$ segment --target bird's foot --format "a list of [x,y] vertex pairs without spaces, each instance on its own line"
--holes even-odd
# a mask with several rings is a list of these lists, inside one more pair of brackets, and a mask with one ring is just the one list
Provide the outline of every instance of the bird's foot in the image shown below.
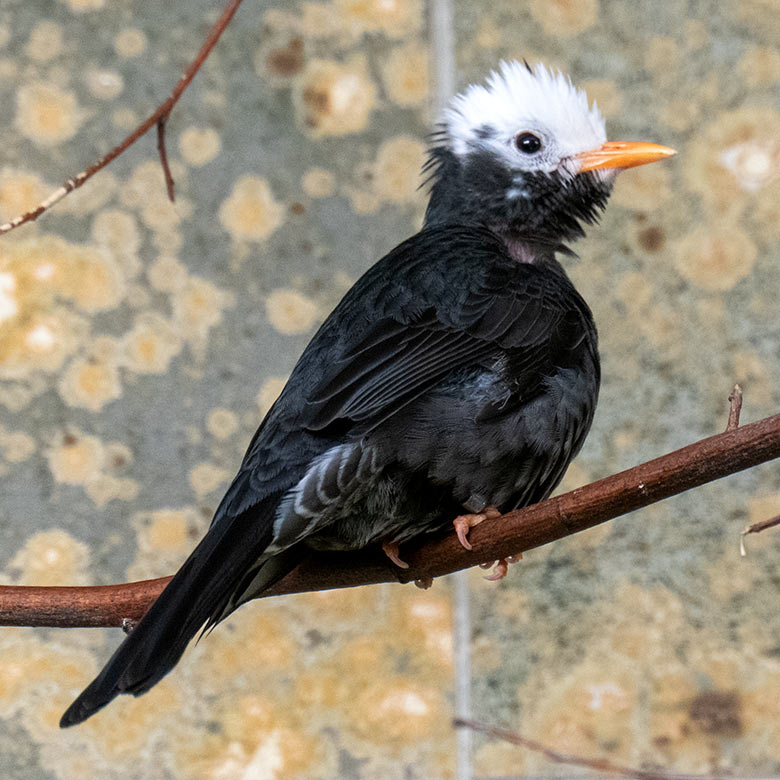
[[402,560],[399,556],[399,545],[395,542],[384,542],[382,545],[382,549],[389,559],[400,568],[405,569],[409,568],[409,564]]
[[497,561],[479,564],[480,568],[486,569],[495,566],[492,573],[484,578],[489,581],[498,581],[502,579],[507,575],[509,564],[516,563],[522,559],[522,553],[521,553],[503,558]]
[[466,550],[473,550],[471,543],[467,540],[470,529],[487,519],[493,519],[500,516],[501,512],[494,507],[486,507],[482,512],[478,513],[460,515],[454,519],[453,524],[458,538],[461,544]]
[[428,577],[419,578],[414,581],[415,586],[421,589],[426,590],[433,586],[433,577],[428,576]]

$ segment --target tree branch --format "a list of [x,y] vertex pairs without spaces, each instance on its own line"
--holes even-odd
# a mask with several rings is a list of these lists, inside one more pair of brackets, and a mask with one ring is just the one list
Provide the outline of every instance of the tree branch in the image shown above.
[[456,718],[452,724],[457,728],[466,728],[509,743],[541,754],[551,761],[566,765],[592,769],[598,772],[616,774],[641,780],[713,780],[717,777],[727,777],[727,774],[722,776],[669,773],[663,770],[642,769],[619,764],[603,758],[589,758],[573,754],[563,753],[539,742],[506,729],[493,727],[466,719]]
[[94,175],[108,165],[154,127],[158,129],[158,149],[164,173],[169,197],[173,201],[173,180],[168,165],[164,139],[164,126],[172,110],[203,64],[241,4],[242,0],[228,0],[227,4],[195,58],[189,65],[170,95],[158,108],[119,144],[88,168],[69,179],[34,209],[19,216],[0,226],[0,236],[24,224],[35,220],[70,193],[80,187]]
[[[653,460],[540,503],[484,522],[472,529],[469,537],[474,551],[464,550],[454,534],[406,549],[402,557],[410,564],[408,569],[395,568],[379,550],[350,553],[313,555],[263,595],[267,596],[398,581],[406,582],[438,576],[535,548],[706,483],[780,457],[780,414],[715,435]],[[44,587],[0,586],[0,625],[68,627],[122,626],[124,621],[140,619],[171,578],[164,578],[128,584],[93,587]]]

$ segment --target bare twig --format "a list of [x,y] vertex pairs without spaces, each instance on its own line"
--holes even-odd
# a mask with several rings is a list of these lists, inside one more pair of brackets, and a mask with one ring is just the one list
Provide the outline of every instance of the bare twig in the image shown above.
[[223,12],[213,27],[195,58],[187,68],[169,97],[145,120],[118,145],[92,165],[80,173],[66,181],[63,185],[53,192],[36,208],[5,223],[0,226],[0,236],[24,224],[35,220],[71,192],[80,187],[94,175],[105,167],[154,127],[158,127],[158,147],[167,185],[169,197],[173,200],[173,180],[168,167],[164,143],[164,125],[172,110],[199,70],[236,12],[243,0],[228,0]]
[[163,170],[168,197],[171,202],[175,201],[174,191],[175,183],[169,166],[165,141],[165,130],[167,117],[161,117],[157,123],[157,146],[161,164]]
[[743,392],[740,384],[735,384],[728,398],[730,405],[729,413],[726,431],[734,430],[739,427],[741,410],[743,401]]
[[[268,596],[395,581],[408,582],[442,575],[487,561],[492,561],[535,548],[703,484],[780,457],[780,414],[700,441],[656,459],[524,509],[489,519],[472,529],[469,538],[474,551],[464,549],[454,534],[405,549],[402,556],[409,564],[408,570],[393,566],[380,550],[368,550],[357,553],[315,554],[264,594]],[[0,625],[39,626],[121,626],[124,619],[140,619],[170,578],[135,583],[95,587],[40,587],[0,586]]]
[[456,719],[452,722],[455,727],[466,728],[482,733],[487,736],[519,746],[541,754],[552,762],[591,769],[605,773],[616,774],[641,780],[713,780],[721,776],[705,775],[679,774],[670,773],[660,770],[646,770],[619,764],[602,758],[589,758],[573,754],[562,753],[532,739],[524,737],[507,729],[493,727],[465,719]]
[[775,517],[754,523],[745,527],[740,536],[740,552],[743,557],[746,555],[746,551],[744,541],[744,536],[751,534],[759,533],[770,528],[775,527],[780,525],[780,515],[773,516]]

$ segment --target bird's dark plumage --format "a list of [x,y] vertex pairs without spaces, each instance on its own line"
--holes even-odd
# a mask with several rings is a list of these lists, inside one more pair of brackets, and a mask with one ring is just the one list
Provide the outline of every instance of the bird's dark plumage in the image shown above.
[[[543,499],[552,491],[582,444],[591,422],[600,385],[596,331],[589,309],[554,257],[564,241],[577,236],[606,201],[612,179],[598,174],[517,169],[490,150],[493,130],[475,129],[476,149],[433,149],[433,189],[425,227],[378,262],[353,287],[319,329],[295,367],[284,390],[254,436],[236,478],[218,508],[210,530],[143,619],[114,654],[100,674],[63,715],[61,726],[78,724],[120,693],[142,694],[154,685],[176,664],[193,635],[219,621],[290,571],[309,549],[348,550],[385,542],[399,543],[450,527],[456,514],[496,507],[503,511]],[[527,81],[543,77],[518,65]]]

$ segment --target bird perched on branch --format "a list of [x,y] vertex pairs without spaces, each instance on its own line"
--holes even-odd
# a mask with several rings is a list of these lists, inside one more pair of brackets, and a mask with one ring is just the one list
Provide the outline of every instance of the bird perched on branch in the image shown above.
[[285,388],[253,437],[238,473],[217,510],[208,533],[102,671],[62,716],[62,727],[80,723],[121,693],[144,694],[172,669],[195,634],[214,625],[292,570],[310,550],[349,550],[381,544],[395,565],[404,566],[399,544],[453,527],[467,548],[469,528],[486,517],[545,499],[559,482],[588,432],[596,405],[600,376],[596,331],[590,310],[555,257],[571,253],[564,243],[578,238],[604,207],[618,170],[666,158],[673,150],[647,143],[608,143],[600,111],[560,73],[511,61],[452,100],[432,141],[428,166],[432,191],[422,230],[385,256],[358,281],[321,326],[296,365]]

